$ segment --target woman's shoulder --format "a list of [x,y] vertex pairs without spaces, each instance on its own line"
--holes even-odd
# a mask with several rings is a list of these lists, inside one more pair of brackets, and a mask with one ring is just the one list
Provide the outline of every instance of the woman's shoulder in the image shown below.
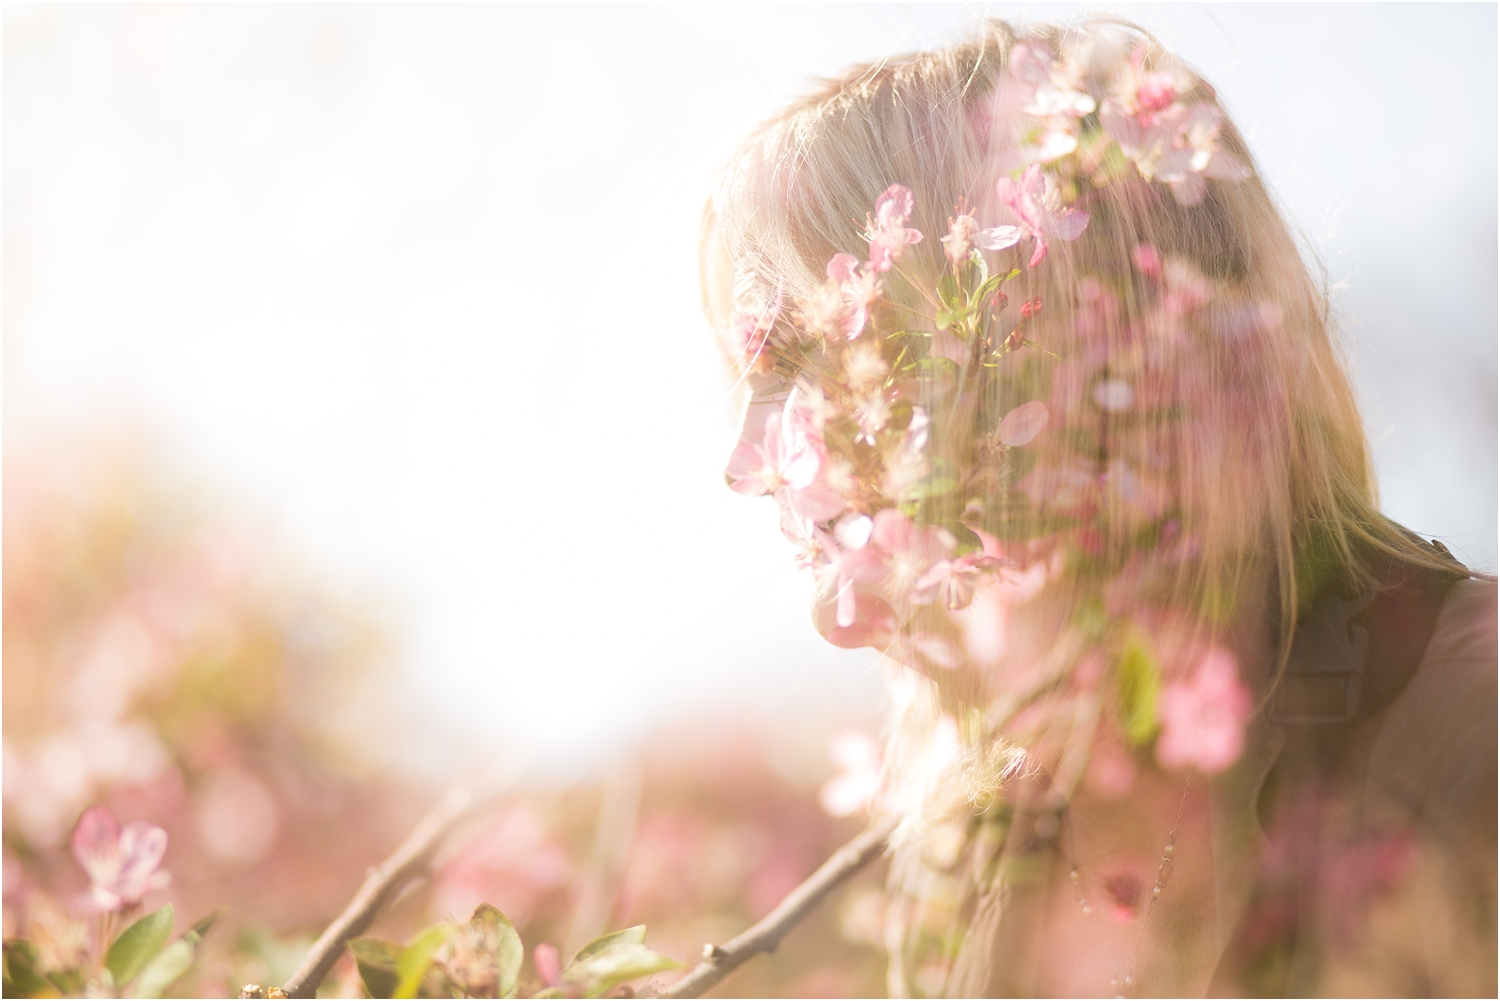
[[1467,579],[1453,584],[1444,600],[1432,634],[1417,669],[1397,697],[1378,718],[1369,761],[1369,792],[1411,813],[1444,834],[1467,841],[1478,835],[1494,845],[1497,739],[1497,603],[1500,593],[1494,581]]

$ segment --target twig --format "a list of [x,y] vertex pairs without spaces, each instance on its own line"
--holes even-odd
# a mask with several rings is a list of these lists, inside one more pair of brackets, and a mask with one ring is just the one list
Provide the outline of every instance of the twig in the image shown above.
[[895,817],[874,824],[835,852],[817,871],[788,895],[769,915],[722,947],[710,945],[705,947],[703,962],[661,995],[667,998],[698,998],[755,955],[775,950],[784,936],[831,892],[882,853],[896,822]]
[[283,989],[290,998],[314,998],[321,982],[341,956],[347,942],[365,931],[383,908],[407,883],[424,872],[433,853],[457,824],[468,816],[476,805],[472,794],[466,788],[455,788],[423,819],[393,854],[368,874],[356,895],[313,945]]

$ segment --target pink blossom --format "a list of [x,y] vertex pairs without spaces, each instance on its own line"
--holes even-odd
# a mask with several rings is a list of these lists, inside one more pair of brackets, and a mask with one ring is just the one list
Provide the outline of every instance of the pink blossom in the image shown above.
[[877,201],[874,219],[870,223],[870,267],[875,272],[889,271],[908,246],[920,242],[923,237],[922,233],[905,225],[914,211],[914,198],[909,188],[899,184],[891,184]]
[[1034,164],[1023,173],[1019,184],[1004,176],[997,183],[997,195],[1016,217],[1019,224],[1018,238],[1029,238],[1035,240],[1035,248],[1027,266],[1034,267],[1046,256],[1048,239],[1074,240],[1084,232],[1089,220],[1088,212],[1061,206],[1059,195],[1040,165]]
[[987,579],[992,579],[1007,562],[980,552],[973,552],[951,559],[937,561],[917,582],[911,596],[913,601],[920,604],[928,604],[935,598],[942,601],[947,608],[956,610],[968,607],[979,584]]
[[950,232],[940,241],[944,247],[944,251],[950,262],[956,267],[968,261],[974,248],[973,237],[981,231],[978,222],[969,214],[960,214],[950,222]]
[[945,558],[950,548],[935,529],[919,527],[897,508],[884,508],[874,516],[870,544],[880,559],[881,578],[889,594],[899,599],[906,599],[921,578],[940,560]]
[[858,276],[859,260],[854,255],[846,253],[837,253],[829,260],[825,270],[827,277],[843,285],[852,281]]
[[1172,74],[1164,72],[1155,72],[1141,76],[1136,84],[1135,99],[1138,111],[1147,113],[1161,111],[1174,103],[1178,97],[1176,81]]
[[1155,247],[1149,244],[1143,243],[1136,245],[1132,252],[1132,258],[1137,268],[1150,277],[1159,275],[1162,264],[1161,256]]
[[170,884],[170,874],[159,868],[168,844],[168,835],[162,828],[142,822],[133,822],[122,829],[108,807],[96,806],[85,811],[77,821],[71,837],[72,854],[91,879],[91,906],[100,911],[112,911],[135,905],[147,894]]
[[1048,424],[1049,413],[1045,404],[1037,400],[1033,400],[1019,406],[1008,412],[997,427],[996,437],[1000,443],[1008,447],[1024,446],[1035,438]]
[[784,486],[796,488],[809,486],[818,474],[819,464],[817,454],[809,448],[796,449],[789,447],[782,433],[782,415],[774,412],[767,417],[762,441],[741,440],[731,455],[726,472],[732,490],[750,496],[761,496],[772,493]]
[[1205,177],[1235,181],[1250,177],[1250,170],[1231,154],[1221,149],[1218,141],[1223,125],[1223,113],[1217,106],[1203,101],[1187,107],[1177,102],[1159,113],[1133,114],[1118,102],[1106,101],[1100,111],[1100,122],[1125,155],[1134,162],[1143,177],[1168,182],[1178,203],[1189,206],[1199,203],[1206,192]]
[[1163,729],[1156,745],[1157,759],[1164,768],[1174,769],[1191,767],[1206,775],[1221,773],[1240,757],[1244,743],[1244,726],[1252,710],[1252,699],[1239,679],[1235,658],[1227,649],[1214,646],[1202,657],[1188,679],[1166,685],[1157,700],[1157,715]]
[[737,312],[731,319],[723,335],[724,348],[734,363],[753,368],[762,355],[769,333],[773,329],[782,308],[782,291],[778,288],[776,296],[771,303],[759,310]]
[[534,966],[538,975],[549,988],[561,988],[562,981],[560,957],[557,948],[547,943],[541,943],[536,946],[533,957]]

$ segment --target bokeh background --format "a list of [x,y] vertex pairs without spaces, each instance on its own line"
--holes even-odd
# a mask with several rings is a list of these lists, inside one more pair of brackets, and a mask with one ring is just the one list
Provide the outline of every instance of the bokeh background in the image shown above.
[[[3,306],[6,933],[37,919],[79,879],[59,847],[79,810],[98,799],[173,832],[169,862],[185,907],[230,902],[238,923],[202,990],[277,973],[452,776],[512,785],[515,800],[442,881],[390,919],[397,928],[489,898],[560,945],[605,925],[649,916],[682,959],[764,910],[857,825],[819,808],[833,735],[878,727],[882,683],[871,654],[831,649],[816,636],[771,505],[727,492],[719,475],[733,435],[730,386],[699,310],[694,238],[713,172],[743,134],[818,76],[886,54],[955,40],[979,16],[1056,21],[1117,12],[1150,28],[1212,81],[1333,293],[1365,407],[1387,513],[1487,571],[1496,569],[1496,9],[1491,5],[800,4],[473,6],[13,5],[3,10]],[[830,994],[878,990],[878,904],[856,890],[771,971],[726,984],[725,992]]]

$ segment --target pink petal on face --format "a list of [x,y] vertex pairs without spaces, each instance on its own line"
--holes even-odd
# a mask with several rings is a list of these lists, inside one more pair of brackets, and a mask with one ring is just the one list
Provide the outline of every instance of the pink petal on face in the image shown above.
[[833,256],[827,264],[826,273],[828,277],[842,284],[852,281],[857,276],[859,261],[855,256],[847,253],[838,253]]
[[885,552],[892,553],[905,550],[910,544],[912,533],[912,524],[909,518],[896,508],[886,508],[876,513],[873,520],[872,541]]
[[834,529],[834,534],[840,546],[847,550],[861,550],[869,540],[873,527],[873,522],[869,517],[862,514],[850,514],[841,519]]
[[863,594],[856,594],[855,601],[856,608],[852,624],[846,627],[835,624],[830,626],[820,623],[820,630],[828,641],[841,648],[852,649],[871,646],[882,646],[889,641],[895,629],[894,613],[889,605],[880,598]]
[[1082,234],[1087,227],[1090,217],[1086,211],[1068,208],[1064,208],[1050,214],[1045,221],[1044,227],[1047,236],[1066,241],[1074,240]]
[[1024,446],[1035,438],[1048,424],[1049,414],[1044,402],[1033,400],[1019,406],[1007,413],[998,426],[996,434],[999,441],[1006,446],[1015,447]]

